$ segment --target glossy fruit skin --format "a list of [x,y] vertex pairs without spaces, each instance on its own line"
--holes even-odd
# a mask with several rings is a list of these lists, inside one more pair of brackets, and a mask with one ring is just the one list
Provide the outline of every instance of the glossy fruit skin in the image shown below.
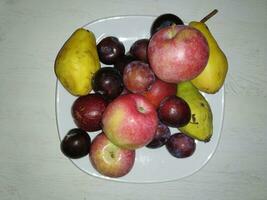
[[155,82],[152,84],[150,88],[145,92],[141,94],[147,99],[154,105],[156,109],[159,107],[160,103],[165,97],[173,95],[176,95],[177,85],[175,84],[165,82],[157,78],[156,78]]
[[120,95],[123,90],[124,87],[122,77],[119,72],[119,71],[114,68],[110,67],[104,67],[102,68],[96,72],[92,79],[92,85],[94,92],[101,94],[103,97],[109,101],[110,101],[116,98],[116,97]]
[[191,111],[189,106],[186,101],[185,101],[181,98],[174,95],[173,95],[165,98],[164,98],[160,104],[158,111],[158,115],[160,120],[165,124],[172,127],[180,127],[184,126],[189,123],[189,122],[191,118]]
[[124,69],[127,64],[135,60],[135,58],[129,53],[128,53],[124,55],[118,59],[114,65],[114,69],[115,68],[119,71],[122,76],[123,76]]
[[132,150],[123,149],[113,144],[106,136],[103,132],[101,132],[94,138],[91,145],[89,157],[93,167],[101,174],[105,176],[112,177],[117,178],[115,177],[120,177],[124,176],[129,173],[133,166],[135,161],[135,152],[136,151]]
[[81,96],[76,99],[73,104],[71,110],[72,116],[76,125],[83,130],[91,132],[100,130],[102,128],[101,124],[102,116],[106,107],[108,103],[107,102],[103,97],[102,95],[98,94],[91,93],[91,94],[85,96]]
[[135,149],[143,147],[153,140],[158,123],[158,118],[156,110],[153,105],[140,94],[126,94],[118,97],[109,104],[106,109],[103,115],[102,122],[103,126],[103,130],[106,135],[111,141],[114,144],[122,148],[131,149]]
[[165,146],[170,154],[175,157],[178,158],[185,158],[190,156],[194,153],[196,148],[196,144],[194,139],[182,133],[176,133],[172,135],[171,136],[168,140]]
[[91,143],[91,139],[89,135],[86,131],[83,130],[78,128],[73,128],[75,129],[71,129],[65,136],[61,142],[61,143],[60,147],[63,154],[68,157],[72,159],[77,159],[86,156],[89,152]]
[[102,39],[97,45],[97,50],[99,57],[100,61],[105,64],[110,65],[115,63],[120,57],[124,55],[125,51],[125,48],[122,42],[120,42],[118,38],[113,36],[109,36]]
[[141,93],[147,91],[155,81],[155,76],[148,64],[141,61],[134,61],[130,63],[125,67],[123,77],[123,81],[126,88],[133,93]]
[[149,39],[143,38],[145,39],[140,39],[134,42],[130,48],[130,52],[136,60],[140,60],[147,63],[148,62],[147,55],[147,48],[149,43]]
[[185,81],[191,80],[198,76],[204,69],[208,61],[209,55],[209,47],[206,39],[202,33],[196,29],[185,25],[176,25],[163,28],[157,32],[151,37],[148,48],[148,58],[150,66],[153,70],[156,76],[162,80],[166,82],[173,83],[179,83]]
[[170,26],[174,24],[179,25],[184,25],[184,23],[179,17],[175,15],[170,13],[166,13],[159,16],[155,19],[151,27],[150,32],[151,36],[161,29],[165,27]]
[[154,138],[150,143],[146,145],[146,147],[154,149],[157,148],[162,147],[168,140],[171,135],[171,133],[169,127],[164,124],[160,122],[159,122]]

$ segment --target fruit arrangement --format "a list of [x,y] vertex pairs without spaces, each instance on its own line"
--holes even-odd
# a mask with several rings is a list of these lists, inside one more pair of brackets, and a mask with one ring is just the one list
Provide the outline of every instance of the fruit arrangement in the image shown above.
[[[127,51],[122,41],[114,35],[110,35],[97,42],[92,30],[80,28],[73,33],[60,50],[55,61],[55,73],[59,81],[66,90],[76,98],[72,105],[70,112],[76,127],[68,131],[61,142],[61,150],[64,155],[72,159],[78,159],[87,156],[95,170],[104,176],[116,178],[124,176],[130,172],[134,165],[137,150],[144,148],[154,149],[165,148],[169,155],[176,159],[185,159],[193,155],[197,150],[197,142],[207,143],[212,139],[213,131],[213,117],[211,107],[202,93],[213,94],[217,93],[223,85],[227,72],[228,65],[226,57],[207,27],[205,22],[218,11],[216,9],[199,22],[190,22],[187,26],[178,16],[171,14],[164,14],[157,17],[151,25],[150,30],[150,38],[142,38],[135,41]],[[175,128],[177,132],[171,133],[170,128]]]

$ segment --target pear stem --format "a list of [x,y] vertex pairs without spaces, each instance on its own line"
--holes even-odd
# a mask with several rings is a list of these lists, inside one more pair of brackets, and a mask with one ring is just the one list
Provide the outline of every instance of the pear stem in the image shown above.
[[215,9],[206,16],[202,19],[199,21],[202,23],[204,23],[217,13],[218,11],[219,10]]

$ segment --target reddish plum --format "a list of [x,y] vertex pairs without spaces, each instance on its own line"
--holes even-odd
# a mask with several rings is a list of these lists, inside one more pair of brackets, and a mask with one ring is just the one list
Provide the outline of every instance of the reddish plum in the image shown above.
[[133,61],[126,65],[126,66],[124,70],[123,79],[124,84],[126,88],[130,91],[134,93],[141,93],[147,91],[155,81],[155,76],[148,64],[141,61]]
[[87,95],[78,97],[74,102],[71,109],[72,114],[75,124],[80,128],[86,131],[97,131],[101,129],[101,122],[103,113],[107,105],[107,101],[104,99],[102,95],[98,94],[89,94]]

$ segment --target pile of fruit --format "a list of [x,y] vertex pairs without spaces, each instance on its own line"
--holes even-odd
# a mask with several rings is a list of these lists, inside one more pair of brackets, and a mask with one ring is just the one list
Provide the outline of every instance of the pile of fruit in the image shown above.
[[[212,112],[208,102],[200,92],[212,94],[218,92],[223,85],[228,69],[227,59],[204,22],[218,11],[216,9],[199,22],[190,22],[187,26],[178,16],[171,14],[163,14],[155,19],[150,28],[151,38],[140,38],[132,44],[127,53],[124,44],[115,36],[107,36],[97,43],[93,32],[82,28],[77,29],[66,42],[60,50],[55,60],[55,73],[60,82],[69,93],[77,97],[71,108],[71,113],[76,126],[67,133],[61,142],[61,151],[68,157],[72,159],[78,159],[88,155],[92,165],[100,174],[110,177],[120,177],[129,173],[135,163],[135,150],[142,148],[162,148],[164,145],[171,156],[185,159],[193,154],[196,149],[196,141],[209,142],[213,133],[213,121]],[[178,128],[176,133],[171,133],[170,127]]]

